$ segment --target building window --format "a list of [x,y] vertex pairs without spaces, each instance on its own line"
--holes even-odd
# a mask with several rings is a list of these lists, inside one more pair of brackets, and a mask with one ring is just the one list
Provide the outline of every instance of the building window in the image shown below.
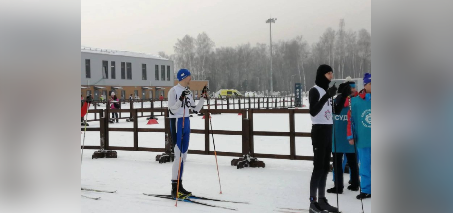
[[129,63],[126,63],[127,71],[127,79],[132,80],[132,67],[131,63],[127,62]]
[[147,64],[142,64],[142,80],[147,80],[146,65]]
[[167,81],[170,81],[170,66],[167,66]]
[[108,79],[108,61],[102,61],[102,73],[103,79]]
[[86,95],[87,97],[91,95],[91,90],[87,90],[86,93]]
[[111,79],[116,79],[116,74],[115,61],[111,61]]
[[125,75],[126,77],[125,72],[125,62],[121,62],[121,79],[126,79],[126,78]]
[[165,81],[165,65],[161,65],[161,77],[162,81]]
[[155,80],[159,80],[159,66],[157,65],[155,65]]
[[139,95],[138,97],[138,90],[134,90],[134,99],[138,99]]
[[86,78],[91,78],[91,72],[90,59],[85,59],[85,66],[86,74]]
[[125,90],[121,90],[121,99],[124,100],[125,100],[125,95],[126,97],[125,93],[126,91]]

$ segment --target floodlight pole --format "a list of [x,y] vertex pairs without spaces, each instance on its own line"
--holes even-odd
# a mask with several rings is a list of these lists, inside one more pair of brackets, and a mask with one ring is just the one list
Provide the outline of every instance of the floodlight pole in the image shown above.
[[270,91],[272,95],[273,92],[273,82],[272,65],[272,44],[271,29],[271,25],[273,22],[274,24],[277,19],[278,18],[268,18],[270,19],[266,20],[267,21],[265,22],[270,24]]

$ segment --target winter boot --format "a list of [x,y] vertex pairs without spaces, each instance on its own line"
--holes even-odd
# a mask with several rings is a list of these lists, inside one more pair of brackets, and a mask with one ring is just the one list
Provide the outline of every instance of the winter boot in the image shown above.
[[182,180],[180,180],[179,191],[186,195],[188,197],[192,195],[192,192],[190,192],[184,189],[184,188],[182,184]]
[[188,197],[187,195],[181,192],[181,189],[179,189],[178,196],[177,195],[177,189],[178,191],[177,187],[178,185],[177,181],[172,181],[172,186],[171,195],[173,199],[179,198],[180,199],[187,199]]
[[323,198],[319,198],[318,204],[320,208],[327,211],[328,212],[336,212],[334,213],[338,212],[338,208],[334,207],[329,204],[327,199],[325,197]]
[[337,192],[338,189],[338,194],[342,194],[343,192],[343,188],[339,188],[337,189],[336,185],[335,187],[328,189],[327,190],[328,193],[332,193],[336,194]]
[[309,209],[309,213],[326,213],[328,212],[320,209],[322,208],[320,208],[318,203],[316,202],[311,202],[310,205]]
[[355,185],[350,185],[346,188],[349,190],[354,191],[358,191],[359,189],[359,187]]
[[363,193],[363,192],[361,193],[357,196],[355,197],[360,200],[361,199],[371,198],[371,194]]

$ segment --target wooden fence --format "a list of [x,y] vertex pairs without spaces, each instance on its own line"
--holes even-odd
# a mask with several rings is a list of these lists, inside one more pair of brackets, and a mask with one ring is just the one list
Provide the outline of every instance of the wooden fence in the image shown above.
[[[189,153],[193,154],[214,155],[214,151],[210,151],[210,136],[211,132],[218,135],[238,135],[242,136],[242,152],[229,152],[217,151],[217,155],[222,156],[227,156],[240,157],[248,153],[255,157],[262,158],[288,159],[293,160],[313,160],[313,156],[302,156],[296,154],[296,150],[295,141],[296,137],[311,137],[310,132],[295,132],[295,114],[305,114],[309,113],[309,109],[252,109],[210,109],[210,113],[214,114],[223,113],[242,113],[242,131],[220,130],[209,130],[209,119],[205,119],[204,129],[191,129],[191,134],[205,134],[205,146],[204,150],[189,150]],[[87,128],[87,131],[100,131],[101,140],[104,140],[104,149],[109,150],[144,151],[163,152],[170,149],[169,143],[165,143],[170,133],[170,127],[168,115],[168,111],[166,108],[152,109],[147,108],[137,109],[110,109],[100,109],[90,110],[89,113],[94,113],[99,115],[100,128]],[[138,128],[138,119],[133,119],[133,128],[111,128],[108,121],[110,112],[129,112],[131,116],[136,118],[139,113],[163,113],[165,117],[165,128]],[[287,114],[289,117],[289,132],[254,131],[254,114],[270,113]],[[266,136],[270,137],[281,136],[285,136],[290,138],[289,155],[255,153],[254,144],[254,136]],[[139,146],[138,137],[138,132],[161,132],[165,133],[165,138],[155,139],[165,144],[165,148],[152,148]],[[109,145],[109,132],[113,131],[134,132],[133,140],[134,142],[134,147],[118,147]],[[85,146],[84,149],[100,149],[100,146]],[[205,108],[200,112],[204,113],[206,118],[210,116]],[[82,132],[85,129],[81,128]]]

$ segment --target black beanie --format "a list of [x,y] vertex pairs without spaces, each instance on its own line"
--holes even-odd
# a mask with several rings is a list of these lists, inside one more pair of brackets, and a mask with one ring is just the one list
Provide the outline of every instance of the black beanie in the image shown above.
[[330,82],[325,76],[325,74],[329,72],[333,72],[333,70],[329,65],[323,64],[318,67],[316,77],[315,84],[324,89],[325,90],[327,90]]
[[329,72],[332,72],[333,70],[329,65],[323,64],[319,66],[317,70],[317,76],[322,75],[324,75]]

